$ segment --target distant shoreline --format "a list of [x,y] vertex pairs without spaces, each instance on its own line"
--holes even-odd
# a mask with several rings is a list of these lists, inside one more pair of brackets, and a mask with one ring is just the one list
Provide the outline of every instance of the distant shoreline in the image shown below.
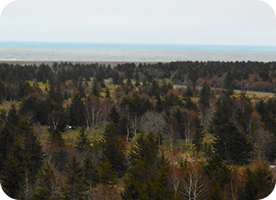
[[[145,64],[152,64],[157,63],[159,62],[151,61],[147,62],[143,61],[0,61],[0,63],[16,64],[25,65],[32,65],[34,64],[39,65],[43,63],[47,65],[51,65],[55,62],[59,63],[64,62],[70,63],[68,62],[70,62],[74,64],[78,63],[83,64],[96,64],[94,63],[109,65],[112,67],[116,66],[119,64],[129,63],[133,63],[136,65],[147,63]],[[168,63],[163,61],[164,62],[159,61],[162,63]]]

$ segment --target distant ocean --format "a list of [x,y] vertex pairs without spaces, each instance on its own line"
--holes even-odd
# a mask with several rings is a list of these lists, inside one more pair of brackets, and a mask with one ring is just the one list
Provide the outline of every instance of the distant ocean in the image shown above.
[[0,61],[80,61],[90,61],[109,62],[114,61],[145,62],[159,62],[182,61],[256,61],[263,62],[276,61],[276,46],[242,46],[220,45],[188,45],[166,44],[126,44],[104,43],[67,43],[45,42],[0,42]]

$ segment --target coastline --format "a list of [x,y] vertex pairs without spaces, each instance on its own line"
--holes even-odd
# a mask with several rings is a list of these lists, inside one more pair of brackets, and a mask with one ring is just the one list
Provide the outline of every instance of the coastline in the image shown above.
[[[16,64],[23,65],[35,65],[33,64],[39,65],[43,63],[48,65],[52,65],[55,62],[59,63],[64,62],[70,62],[74,64],[80,63],[81,64],[96,64],[94,63],[109,65],[112,67],[119,65],[117,64],[134,63],[135,65],[144,64],[152,64],[157,63],[159,62],[152,61],[148,62],[140,61],[2,61],[1,59],[0,63]],[[166,63],[167,62],[163,62],[159,61],[162,63]]]

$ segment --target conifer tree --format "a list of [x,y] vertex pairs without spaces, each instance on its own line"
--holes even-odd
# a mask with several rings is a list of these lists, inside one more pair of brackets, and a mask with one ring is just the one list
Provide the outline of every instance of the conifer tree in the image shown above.
[[169,164],[167,160],[164,156],[164,154],[159,155],[159,148],[157,139],[152,131],[146,137],[143,132],[139,137],[135,146],[132,148],[130,156],[130,173],[125,180],[125,189],[122,195],[122,199],[171,199],[173,194],[170,190],[167,184],[168,182],[168,178]]
[[11,198],[18,199],[21,194],[23,191],[23,187],[25,183],[25,172],[24,168],[25,168],[24,160],[26,156],[24,153],[22,146],[20,144],[20,140],[16,139],[13,144],[13,149],[8,159],[7,159],[3,168],[2,176],[2,183],[3,189],[7,195],[11,197]]
[[64,147],[65,145],[65,141],[63,137],[61,132],[57,129],[53,129],[55,130],[51,131],[49,136],[48,141],[50,144],[54,144],[60,147]]
[[230,119],[223,127],[219,129],[215,135],[215,140],[214,147],[216,152],[225,160],[230,164],[244,165],[249,163],[253,157],[253,152],[254,148],[252,143],[248,140],[244,134],[238,130],[237,129],[234,124]]
[[0,132],[0,173],[3,168],[4,164],[10,153],[12,145],[14,141],[14,134],[12,130],[11,131],[12,126],[11,128],[6,125],[5,125],[3,129]]
[[101,163],[99,167],[99,182],[105,185],[114,185],[116,182],[118,175],[118,174],[114,167],[108,159],[104,158]]
[[119,133],[118,126],[115,125],[115,123],[110,123],[112,124],[107,125],[104,134],[102,144],[102,152],[103,160],[107,160],[110,164],[112,168],[112,170],[116,171],[118,177],[122,177],[124,174],[126,170],[126,164],[125,149],[125,145],[123,140]]
[[75,146],[77,150],[81,152],[82,153],[89,150],[90,146],[90,142],[88,138],[86,132],[85,134],[85,129],[83,126],[80,132],[78,137],[77,138],[76,146]]
[[92,187],[95,187],[99,182],[99,171],[94,164],[90,157],[87,156],[84,160],[84,164],[83,168],[84,174],[85,184],[92,189]]
[[203,125],[202,127],[201,122],[198,116],[195,119],[195,123],[196,129],[194,137],[192,141],[192,142],[195,146],[197,152],[201,151],[202,149],[203,143],[202,145],[203,141],[203,135],[204,137],[203,129]]
[[66,186],[63,188],[63,192],[65,199],[69,197],[71,199],[75,199],[82,200],[86,199],[85,197],[85,193],[86,189],[84,180],[83,171],[81,166],[80,163],[74,155],[69,165],[69,172],[67,176]]
[[84,112],[84,105],[82,100],[79,94],[77,92],[73,97],[71,105],[69,109],[69,119],[70,125],[75,126],[80,126],[84,125],[85,121]]
[[43,166],[41,171],[38,174],[36,189],[36,190],[32,198],[34,200],[47,200],[49,199],[54,200],[58,200],[57,182],[54,173],[54,171],[49,163],[48,163]]
[[275,181],[273,181],[273,177],[272,173],[267,164],[262,164],[257,167],[254,171],[251,171],[248,167],[244,172],[243,178],[244,180],[244,185],[243,189],[241,193],[241,198],[247,200],[251,199],[253,200],[262,199],[269,195],[273,189],[275,185]]
[[108,88],[106,88],[105,93],[105,98],[106,98],[110,99],[111,98],[110,91]]

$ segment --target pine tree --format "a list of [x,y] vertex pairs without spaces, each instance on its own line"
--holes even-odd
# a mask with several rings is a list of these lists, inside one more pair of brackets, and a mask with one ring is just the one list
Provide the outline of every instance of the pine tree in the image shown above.
[[107,126],[104,133],[102,144],[102,152],[103,160],[108,160],[111,165],[113,170],[116,171],[118,177],[122,177],[124,174],[126,170],[126,164],[125,149],[125,145],[123,140],[119,133],[118,126],[115,125],[115,123],[112,123],[108,125]]
[[202,106],[204,109],[210,107],[210,101],[211,93],[211,89],[208,83],[205,82],[201,90],[200,94],[200,98],[199,102]]
[[105,93],[105,98],[106,98],[110,99],[111,98],[110,91],[108,88],[106,88]]
[[57,190],[57,185],[56,178],[54,174],[54,171],[49,163],[48,163],[43,166],[41,171],[38,174],[37,181],[36,190],[32,198],[34,200],[45,200],[52,199],[50,200],[58,199]]
[[203,139],[204,135],[203,130],[203,125],[202,127],[201,122],[199,118],[198,119],[198,115],[195,119],[195,123],[196,129],[194,137],[192,141],[192,143],[193,143],[195,147],[197,152],[201,151],[203,146]]
[[85,184],[91,188],[95,186],[99,183],[99,172],[95,165],[94,166],[92,159],[87,156],[84,160],[84,164],[83,168],[84,174]]
[[82,153],[89,150],[90,146],[90,142],[88,138],[86,132],[85,134],[85,129],[83,126],[80,132],[78,138],[77,136],[77,140],[75,148]]
[[69,119],[70,125],[75,126],[80,126],[85,125],[84,109],[84,105],[82,100],[79,94],[77,92],[73,97],[71,105],[69,109]]
[[3,173],[2,183],[3,189],[7,195],[11,197],[11,198],[18,199],[21,194],[23,191],[23,187],[25,183],[25,165],[24,161],[26,156],[23,151],[23,149],[18,139],[16,139],[13,144],[13,149],[8,159],[7,159],[3,168]]
[[86,190],[83,173],[83,171],[79,161],[76,160],[78,159],[74,156],[71,161],[69,165],[69,173],[67,176],[66,186],[64,187],[63,191],[64,197],[68,197],[71,199],[77,199],[79,200],[86,199],[84,194]]
[[253,200],[262,199],[269,195],[273,189],[275,185],[275,181],[273,181],[273,177],[272,173],[267,164],[261,164],[253,171],[252,171],[248,168],[243,172],[244,185],[243,189],[241,193],[241,198],[247,200]]
[[58,146],[59,147],[64,147],[65,145],[65,141],[63,137],[61,132],[57,129],[54,129],[54,130],[50,132],[48,139],[49,144],[53,144]]
[[113,166],[109,160],[105,158],[106,159],[103,159],[99,167],[99,182],[105,185],[114,185],[116,182],[118,176],[115,169],[114,168],[114,164]]
[[130,173],[125,180],[125,189],[122,195],[122,199],[171,199],[173,194],[168,187],[167,183],[168,179],[169,164],[163,153],[162,155],[159,154],[159,147],[157,142],[157,138],[155,137],[154,133],[150,132],[146,137],[143,132],[139,137],[135,146],[132,148],[130,156],[130,166],[131,164]]
[[224,126],[218,130],[218,131],[215,135],[216,140],[215,138],[214,148],[217,153],[225,160],[230,164],[244,165],[249,163],[253,157],[253,152],[254,148],[252,143],[248,140],[244,134],[238,130],[237,129],[234,124],[231,120],[227,121]]
[[26,156],[24,162],[26,163],[25,166],[26,173],[28,177],[28,183],[34,184],[35,180],[36,180],[36,176],[38,172],[41,168],[43,164],[44,160],[44,153],[42,149],[42,146],[37,137],[31,125],[27,120],[28,119],[23,119],[23,120],[19,122],[17,130],[18,134],[20,134],[23,139],[22,144],[23,142],[23,151]]
[[6,125],[5,125],[3,129],[0,132],[0,172],[2,171],[4,164],[10,153],[12,145],[14,141],[14,134],[12,130],[11,131],[12,126],[11,128]]

